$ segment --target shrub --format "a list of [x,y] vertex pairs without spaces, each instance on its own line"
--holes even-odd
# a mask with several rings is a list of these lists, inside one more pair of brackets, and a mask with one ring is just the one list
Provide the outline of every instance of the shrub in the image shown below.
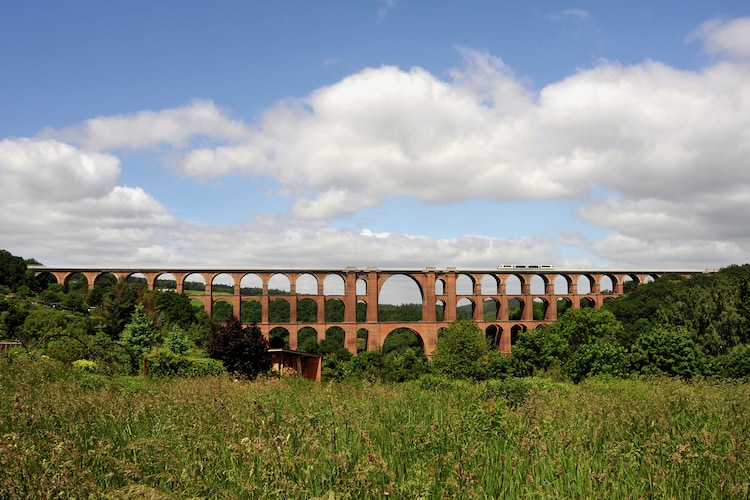
[[173,353],[183,355],[188,353],[188,343],[184,332],[178,324],[174,324],[171,328],[166,344],[167,346]]
[[530,382],[522,378],[511,377],[502,380],[494,379],[486,382],[481,396],[486,399],[501,397],[505,399],[509,408],[514,408],[524,404],[532,385]]
[[698,354],[693,340],[688,332],[683,328],[670,329],[669,327],[658,325],[637,339],[631,353],[631,361],[635,370],[648,374],[662,374],[687,378],[699,374],[699,364],[697,360]]
[[736,379],[750,378],[750,345],[745,344],[734,347],[727,355],[722,358],[722,363],[727,376]]
[[212,334],[205,349],[212,358],[223,361],[226,368],[231,372],[253,379],[260,374],[270,370],[272,366],[271,356],[268,350],[268,342],[263,336],[259,328],[254,324],[250,327],[243,327],[238,318],[231,316],[224,324],[212,324]]
[[219,375],[224,371],[222,365],[214,359],[206,358],[193,358],[173,353],[169,350],[160,349],[150,353],[145,356],[146,368],[146,375],[153,377],[170,377],[174,376],[189,377],[195,377],[215,375]]
[[74,368],[80,372],[95,373],[97,372],[97,365],[95,361],[88,360],[84,359],[79,359],[71,363]]
[[455,379],[470,379],[479,380],[484,379],[488,353],[488,346],[478,326],[471,320],[462,319],[452,322],[438,339],[431,363],[436,373]]
[[629,364],[628,353],[623,347],[614,345],[602,340],[583,345],[574,353],[570,356],[562,366],[564,372],[576,383],[589,376],[604,375],[615,377],[625,377],[629,372]]

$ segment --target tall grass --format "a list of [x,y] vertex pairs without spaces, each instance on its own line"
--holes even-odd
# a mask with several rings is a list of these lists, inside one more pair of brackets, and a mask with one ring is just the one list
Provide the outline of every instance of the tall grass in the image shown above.
[[395,498],[746,498],[750,487],[750,385],[696,381],[689,383],[666,379],[586,382],[578,386],[533,380],[528,398],[512,406],[492,386],[463,383],[413,383],[397,385],[320,385],[297,379],[237,382],[227,378],[152,380],[137,378],[110,379],[74,371],[48,360],[25,361],[0,362],[0,496],[10,498],[81,497],[218,498],[368,498],[388,496]]

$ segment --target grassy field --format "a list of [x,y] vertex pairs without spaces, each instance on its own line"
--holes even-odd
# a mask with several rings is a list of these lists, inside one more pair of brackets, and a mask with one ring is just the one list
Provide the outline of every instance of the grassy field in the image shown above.
[[110,378],[73,371],[50,360],[0,362],[0,498],[12,498],[419,498],[747,498],[750,484],[750,385],[697,381],[689,383],[666,379],[586,382],[577,386],[542,380],[520,382],[448,383],[432,378],[415,383],[387,386],[348,384],[320,385],[297,379],[236,382],[227,378],[184,380],[150,380],[142,378]]

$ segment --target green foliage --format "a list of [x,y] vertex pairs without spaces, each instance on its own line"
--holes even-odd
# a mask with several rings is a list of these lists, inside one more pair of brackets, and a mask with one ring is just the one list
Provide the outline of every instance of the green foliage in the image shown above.
[[[113,340],[119,339],[126,325],[131,319],[137,303],[140,302],[146,290],[143,285],[136,283],[121,282],[117,283],[111,294],[104,297],[102,305],[99,312],[100,320],[103,326],[103,331]],[[77,294],[69,293],[65,297],[75,296]]]
[[420,321],[422,318],[422,304],[402,304],[400,305],[378,304],[378,322],[384,322],[407,321]]
[[224,372],[221,362],[210,358],[197,358],[181,355],[169,350],[158,349],[145,356],[146,370],[146,374],[151,377],[191,377],[214,376],[219,375]]
[[290,378],[268,383],[235,382],[229,377],[163,379],[159,377],[83,377],[68,364],[23,356],[7,364],[0,356],[0,420],[3,426],[0,477],[0,498],[358,498],[643,498],[748,498],[750,463],[746,458],[750,443],[750,384],[694,380],[689,383],[670,379],[590,380],[578,385],[536,380],[477,383],[426,375],[414,382],[373,387],[368,384],[316,384]]
[[135,307],[130,323],[126,325],[121,337],[121,342],[126,346],[138,354],[141,355],[149,350],[158,343],[158,333],[149,319],[147,318],[144,306],[140,304]]
[[313,300],[309,298],[302,298],[297,304],[297,321],[301,323],[317,323],[317,303]]
[[324,307],[324,318],[325,322],[332,323],[339,323],[344,321],[344,314],[345,310],[343,301],[339,299],[330,299],[325,302]]
[[736,379],[750,379],[750,345],[745,344],[734,347],[722,360],[723,368],[727,376]]
[[268,351],[268,343],[257,326],[244,327],[235,316],[231,316],[225,323],[212,325],[211,334],[206,346],[206,350],[211,357],[222,361],[227,370],[238,375],[253,379],[258,375],[271,369],[272,365],[271,355]]
[[317,332],[312,327],[302,327],[298,333],[298,345],[297,350],[303,352],[316,354],[320,353],[320,347],[317,341]]
[[14,256],[9,252],[5,250],[0,250],[0,286],[6,286],[12,290],[17,290],[18,287],[26,284],[26,264],[23,258]]
[[82,372],[93,373],[97,373],[97,365],[95,361],[84,359],[78,359],[71,363],[73,367],[77,370]]
[[411,380],[415,380],[424,374],[429,372],[428,361],[424,353],[421,349],[406,348],[400,351],[392,351],[382,356],[382,364],[380,380],[384,382],[403,382]]
[[552,331],[556,331],[562,338],[566,340],[572,352],[584,345],[599,339],[614,341],[619,337],[623,328],[621,323],[611,311],[604,309],[596,309],[587,308],[583,309],[569,309],[558,321],[546,328]]
[[281,348],[288,349],[290,348],[289,337],[289,332],[284,328],[280,327],[276,327],[269,332],[269,348]]
[[212,318],[214,322],[219,323],[223,323],[229,320],[233,315],[233,308],[232,304],[224,300],[219,300],[214,302],[212,308]]
[[173,324],[166,341],[166,345],[170,351],[178,355],[182,355],[187,354],[189,347],[185,333],[179,325],[180,324]]
[[157,290],[150,293],[154,296],[154,302],[159,314],[160,320],[165,323],[178,325],[182,328],[188,328],[195,320],[195,313],[189,297],[183,293],[180,294],[170,291],[165,292]]
[[695,344],[687,331],[682,328],[675,329],[661,325],[653,327],[651,331],[639,337],[632,348],[631,361],[634,369],[640,373],[653,374],[659,374],[689,378],[699,373],[698,355]]
[[539,371],[544,371],[566,359],[570,350],[568,343],[553,325],[539,328],[534,331],[521,334],[512,349],[511,360],[507,363],[515,376],[530,376]]
[[584,344],[566,359],[562,366],[563,371],[576,383],[590,376],[605,375],[615,377],[625,377],[629,372],[630,364],[627,350],[621,346],[610,343],[602,339],[598,339],[591,343]]
[[527,379],[521,378],[505,378],[503,379],[492,379],[485,382],[483,386],[482,398],[487,399],[500,397],[504,398],[509,408],[515,408],[524,404],[533,385]]
[[421,338],[413,331],[407,328],[398,328],[387,335],[384,341],[381,349],[384,356],[392,352],[401,352],[407,349],[411,349],[414,351],[423,351],[423,344]]
[[432,367],[435,372],[454,379],[470,379],[479,380],[484,379],[488,353],[488,347],[482,333],[474,322],[470,320],[458,320],[453,322],[446,328],[438,339],[435,350],[432,356]]
[[262,320],[262,307],[260,301],[256,300],[245,300],[241,302],[240,311],[241,321],[243,324],[260,323]]

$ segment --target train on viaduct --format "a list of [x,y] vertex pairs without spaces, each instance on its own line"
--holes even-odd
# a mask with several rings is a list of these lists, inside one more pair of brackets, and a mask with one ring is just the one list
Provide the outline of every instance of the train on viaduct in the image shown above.
[[[273,329],[284,329],[291,349],[298,348],[298,335],[302,329],[314,329],[318,340],[322,340],[330,329],[338,328],[343,334],[345,348],[356,355],[360,339],[360,349],[375,350],[381,347],[386,337],[396,329],[407,328],[418,336],[428,357],[435,348],[439,332],[462,314],[470,316],[501,352],[510,352],[518,335],[557,320],[558,309],[590,307],[599,308],[606,300],[623,295],[627,281],[642,285],[670,272],[687,277],[712,270],[588,270],[558,269],[548,265],[502,265],[492,269],[467,269],[426,267],[422,269],[380,269],[376,267],[333,269],[146,268],[103,268],[30,266],[36,275],[49,274],[57,283],[67,284],[71,278],[84,276],[90,289],[105,275],[111,275],[120,281],[134,276],[145,280],[149,289],[158,288],[157,280],[170,280],[176,283],[174,291],[180,294],[190,288],[189,283],[204,283],[202,291],[190,290],[190,298],[201,302],[209,316],[218,300],[228,302],[239,319],[241,309],[250,301],[258,301],[261,313],[257,324],[267,339]],[[394,278],[415,288],[421,298],[421,320],[406,322],[387,322],[378,320],[378,307],[384,285]],[[268,315],[271,302],[279,300],[288,302],[288,322],[271,322]],[[317,308],[317,321],[297,321],[297,307],[304,299],[314,302]],[[326,322],[324,312],[326,303],[332,300],[341,301],[343,316],[340,321]],[[222,293],[214,293],[211,288],[222,288]],[[244,293],[249,289],[255,290],[252,294]],[[279,294],[279,282],[284,293]]]

